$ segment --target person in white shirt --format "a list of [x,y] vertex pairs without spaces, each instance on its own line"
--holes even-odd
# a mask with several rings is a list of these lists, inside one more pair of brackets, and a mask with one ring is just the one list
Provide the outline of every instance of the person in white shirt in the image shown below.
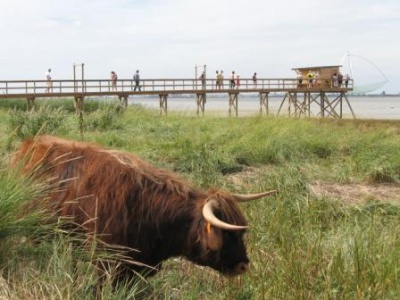
[[48,70],[45,75],[46,79],[47,82],[46,83],[47,85],[46,92],[49,93],[51,89],[52,92],[52,84],[51,69],[48,69]]

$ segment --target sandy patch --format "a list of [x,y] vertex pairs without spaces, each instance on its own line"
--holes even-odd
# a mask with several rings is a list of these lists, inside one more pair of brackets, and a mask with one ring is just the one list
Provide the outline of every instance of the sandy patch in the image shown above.
[[336,199],[351,204],[359,204],[371,200],[390,202],[396,202],[400,203],[400,186],[397,184],[338,184],[319,181],[311,184],[309,186],[310,191],[317,197],[324,197]]
[[[341,201],[350,204],[360,204],[371,200],[400,203],[400,184],[368,184],[358,183],[342,184],[320,181],[309,183],[309,190],[311,194],[317,197],[325,197]],[[240,186],[245,190],[249,190],[253,186],[259,182],[261,175],[268,172],[268,167],[256,168],[246,167],[242,172],[236,173],[229,176],[229,180],[236,186]]]

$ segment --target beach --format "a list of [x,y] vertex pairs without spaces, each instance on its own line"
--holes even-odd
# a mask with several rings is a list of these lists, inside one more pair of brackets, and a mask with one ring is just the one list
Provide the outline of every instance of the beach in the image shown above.
[[[396,120],[400,120],[400,96],[358,96],[348,95],[347,98],[352,109],[357,119],[373,119]],[[229,115],[229,100],[228,95],[224,96],[209,94],[205,106],[205,114],[209,113],[218,114],[224,116]],[[177,111],[191,113],[195,113],[197,109],[196,101],[194,95],[188,95],[185,97],[168,97],[168,111]],[[257,95],[239,95],[238,102],[238,115],[241,116],[255,115],[259,114],[260,108],[259,99]],[[145,107],[159,109],[159,101],[158,97],[144,97],[136,96],[129,98],[129,104],[139,104]],[[285,95],[275,95],[269,97],[269,111],[271,115],[277,115]],[[345,99],[343,101],[343,118],[353,118],[350,108]],[[288,116],[287,107],[287,102],[284,102],[279,115],[284,116]],[[312,116],[318,117],[319,108],[314,106],[311,107]],[[265,107],[262,112],[265,114]],[[336,110],[338,113],[338,106]]]

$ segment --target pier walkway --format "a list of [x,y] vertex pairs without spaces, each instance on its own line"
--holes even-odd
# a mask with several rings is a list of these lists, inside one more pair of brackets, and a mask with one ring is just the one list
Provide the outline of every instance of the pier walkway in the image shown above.
[[84,99],[88,97],[117,96],[125,107],[128,102],[128,97],[151,95],[158,95],[160,100],[160,114],[167,114],[168,96],[176,94],[191,94],[196,95],[197,113],[204,114],[207,94],[211,93],[218,94],[227,94],[229,103],[229,115],[232,111],[238,116],[238,95],[248,93],[258,93],[260,101],[260,113],[269,113],[268,98],[270,93],[283,95],[282,103],[277,114],[283,113],[286,108],[290,117],[310,116],[312,105],[318,105],[319,117],[328,117],[341,118],[343,102],[346,103],[355,117],[345,93],[353,90],[353,80],[349,82],[348,86],[334,86],[333,82],[329,80],[318,81],[308,85],[305,79],[301,82],[294,78],[283,78],[279,79],[257,79],[257,85],[250,79],[240,79],[240,86],[231,89],[229,80],[225,79],[221,87],[217,87],[214,79],[207,79],[203,81],[196,79],[148,79],[140,80],[140,89],[135,87],[135,81],[131,79],[119,79],[114,86],[110,80],[99,79],[85,80],[53,80],[49,82],[45,80],[14,80],[0,81],[0,99],[26,99],[28,109],[33,109],[35,99],[46,98],[74,98],[77,112],[83,111]]

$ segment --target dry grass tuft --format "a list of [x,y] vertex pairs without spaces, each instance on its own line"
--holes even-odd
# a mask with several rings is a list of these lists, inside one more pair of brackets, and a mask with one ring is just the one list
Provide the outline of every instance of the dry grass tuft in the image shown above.
[[310,190],[316,197],[326,197],[342,201],[349,204],[361,204],[368,201],[375,200],[386,202],[395,202],[400,203],[400,186],[396,184],[339,184],[320,181],[316,181],[309,185]]

